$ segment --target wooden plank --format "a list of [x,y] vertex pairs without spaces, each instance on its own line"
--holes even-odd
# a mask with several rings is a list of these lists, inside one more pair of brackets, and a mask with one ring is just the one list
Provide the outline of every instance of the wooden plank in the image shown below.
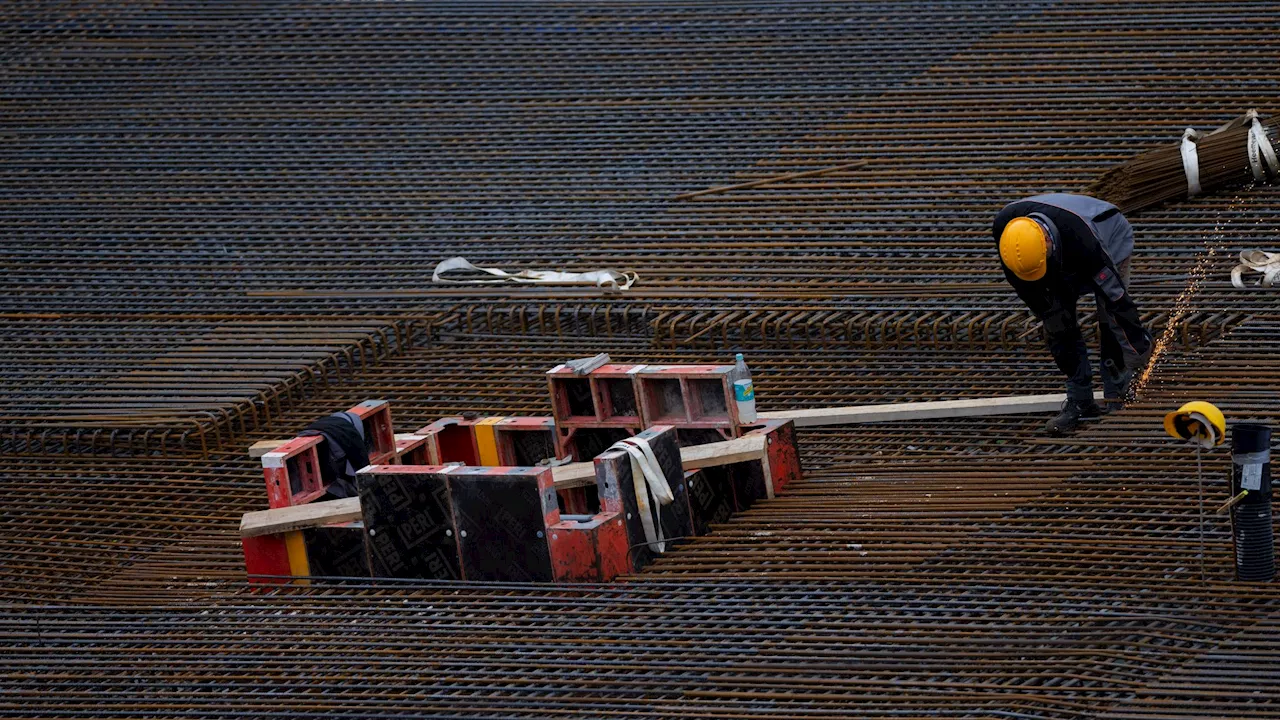
[[255,537],[264,535],[277,534],[289,531],[355,521],[362,518],[360,501],[358,497],[343,499],[244,513],[240,528],[242,537]]
[[[1036,414],[1059,410],[1067,398],[1064,393],[1052,394],[890,404],[836,407],[759,413],[759,417],[766,419],[791,419],[799,427],[939,419],[1016,414]],[[1098,400],[1102,400],[1102,393],[1098,391],[1095,396]]]
[[579,462],[558,466],[552,469],[555,488],[562,489],[590,486],[595,484],[595,473],[594,462]]
[[[683,468],[689,470],[761,459],[765,456],[766,438],[762,436],[748,436],[727,441],[688,447],[680,449]],[[578,462],[553,468],[553,477],[556,489],[564,489],[595,485],[595,472],[594,463],[586,462]]]
[[276,439],[274,440],[267,440],[256,442],[248,448],[249,457],[255,459],[259,458],[289,440]]
[[761,459],[765,456],[766,438],[762,435],[754,435],[721,442],[681,448],[682,465],[686,471],[707,467],[725,465]]

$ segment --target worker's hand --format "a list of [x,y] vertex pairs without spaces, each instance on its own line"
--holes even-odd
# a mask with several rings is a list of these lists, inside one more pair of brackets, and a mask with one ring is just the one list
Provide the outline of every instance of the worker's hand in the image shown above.
[[1126,346],[1122,345],[1126,371],[1138,372],[1144,369],[1151,356],[1154,346],[1152,334],[1144,328],[1139,328],[1137,333],[1125,333],[1130,342]]

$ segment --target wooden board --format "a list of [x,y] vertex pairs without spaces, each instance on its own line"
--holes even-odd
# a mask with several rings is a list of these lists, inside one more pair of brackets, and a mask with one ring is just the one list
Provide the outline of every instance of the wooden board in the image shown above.
[[[762,436],[748,436],[727,441],[688,447],[680,449],[682,464],[686,471],[707,467],[732,464],[764,458],[766,438]],[[560,466],[552,469],[556,489],[562,489],[595,485],[595,465],[590,462],[580,462]]]
[[267,440],[256,442],[248,448],[249,458],[256,459],[262,456],[289,441],[277,439],[275,440]]
[[362,518],[361,502],[357,496],[333,501],[316,502],[293,506],[245,513],[240,528],[242,537],[252,537],[282,533],[287,531],[355,521]]
[[[758,413],[761,419],[791,419],[799,427],[938,419],[1016,414],[1035,414],[1058,411],[1066,400],[1066,394],[1052,394],[874,405],[852,406]],[[1102,392],[1094,394],[1098,400],[1102,400]]]
[[686,471],[708,467],[732,464],[760,459],[765,456],[766,438],[761,435],[743,437],[721,442],[681,448],[680,452],[683,466]]
[[590,486],[595,484],[595,470],[593,462],[578,462],[555,467],[552,469],[555,486],[557,490],[578,487]]

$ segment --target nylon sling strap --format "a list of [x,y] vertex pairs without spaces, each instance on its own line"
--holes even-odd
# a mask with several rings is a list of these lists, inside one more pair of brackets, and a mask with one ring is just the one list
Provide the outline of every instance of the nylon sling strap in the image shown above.
[[665,539],[660,520],[655,521],[658,507],[669,504],[675,499],[663,471],[647,440],[636,438],[626,438],[615,443],[610,449],[624,451],[630,456],[632,476],[638,512],[644,529],[646,541],[650,548],[660,553],[665,552]]
[[[508,282],[562,284],[587,284],[619,290],[628,290],[638,278],[637,273],[624,271],[602,270],[587,272],[566,272],[554,270],[525,270],[515,273],[509,273],[499,268],[476,266],[460,256],[441,261],[433,271],[432,282],[441,283],[472,284],[498,284]],[[464,270],[485,273],[499,279],[452,279],[444,277],[445,272]]]
[[1245,250],[1240,253],[1240,263],[1231,270],[1231,284],[1238,289],[1247,289],[1243,277],[1243,272],[1250,271],[1261,273],[1262,277],[1258,280],[1257,285],[1263,288],[1271,288],[1280,277],[1280,253],[1273,253],[1260,250]]

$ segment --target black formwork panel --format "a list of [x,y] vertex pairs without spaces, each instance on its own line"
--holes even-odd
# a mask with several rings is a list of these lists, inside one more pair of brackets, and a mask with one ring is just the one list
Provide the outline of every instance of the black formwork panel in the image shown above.
[[458,544],[464,577],[469,580],[532,582],[550,582],[555,580],[546,528],[559,521],[558,503],[549,470],[542,468],[460,468],[451,472],[449,477],[455,527],[458,531]]
[[712,525],[727,522],[735,511],[734,495],[731,487],[720,478],[715,478],[705,469],[685,472],[685,483],[690,509],[691,521],[695,534],[701,536],[709,533]]
[[439,472],[379,472],[383,465],[360,472],[358,478],[370,573],[376,577],[443,579],[462,579],[463,575],[450,500],[447,476]]
[[368,556],[365,546],[365,533],[362,521],[346,524],[307,528],[303,532],[311,576],[342,577],[370,577]]
[[[619,512],[625,520],[634,566],[637,570],[652,562],[658,553],[647,544],[633,477],[630,456],[621,450],[611,450],[596,457],[597,486],[601,494],[602,505],[605,510]],[[636,438],[647,440],[674,496],[673,502],[658,507],[655,518],[666,539],[685,538],[695,535],[685,481],[685,477],[675,430],[668,426],[657,426],[636,434]]]

